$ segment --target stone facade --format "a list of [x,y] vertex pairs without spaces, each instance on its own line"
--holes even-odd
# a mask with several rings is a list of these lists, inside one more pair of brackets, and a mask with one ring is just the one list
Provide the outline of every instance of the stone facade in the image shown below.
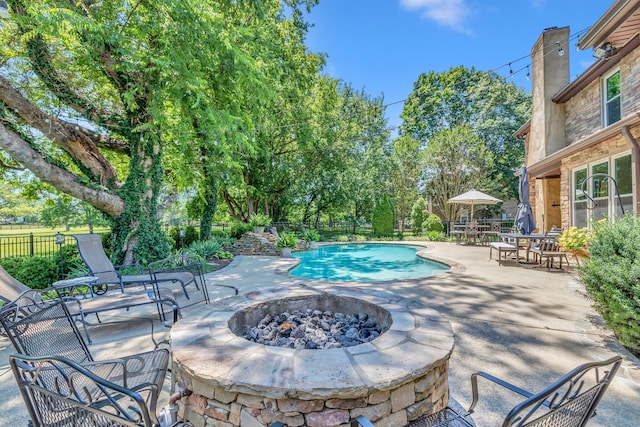
[[[640,200],[640,148],[638,141],[640,134],[640,47],[637,32],[640,24],[627,13],[618,15],[604,27],[595,24],[592,34],[579,41],[581,48],[595,48],[601,46],[603,41],[616,33],[615,42],[617,52],[613,57],[600,59],[569,85],[559,87],[549,84],[549,74],[565,78],[564,68],[558,66],[558,61],[568,61],[568,56],[558,57],[544,42],[549,33],[554,35],[562,29],[545,30],[532,49],[533,71],[533,106],[532,117],[528,127],[523,127],[518,136],[526,136],[526,164],[529,168],[531,189],[531,197],[536,224],[542,232],[557,224],[565,229],[573,225],[572,186],[573,170],[628,153],[632,155],[633,204],[635,208]],[[620,97],[621,103],[620,120],[605,127],[603,101],[604,95],[603,80],[619,69],[620,75]],[[549,133],[549,129],[555,129],[555,125],[561,125],[563,135]],[[551,102],[559,108],[550,116],[547,102]],[[622,38],[618,30],[624,26],[629,34],[629,38]],[[611,10],[626,6],[616,1]],[[637,14],[638,4],[632,7]],[[609,207],[615,206],[611,200]]]
[[281,248],[277,247],[276,244],[277,237],[270,233],[261,233],[247,232],[229,248],[229,251],[235,255],[256,255],[277,256],[281,256],[282,252]]
[[179,402],[179,416],[183,419],[187,419],[196,427],[212,426],[217,427],[253,426],[258,427],[267,426],[276,421],[280,421],[291,427],[348,427],[350,419],[363,414],[378,426],[399,427],[423,415],[432,413],[444,408],[448,401],[448,360],[430,369],[429,373],[392,389],[377,391],[367,397],[319,400],[276,399],[243,393],[230,393],[219,387],[212,388],[212,397],[192,394]]

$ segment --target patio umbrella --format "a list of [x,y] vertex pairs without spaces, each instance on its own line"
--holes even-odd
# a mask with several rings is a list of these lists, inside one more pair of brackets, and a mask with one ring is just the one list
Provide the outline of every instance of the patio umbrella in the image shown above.
[[487,205],[496,204],[502,201],[485,193],[475,190],[471,190],[464,193],[449,199],[447,203],[467,204],[471,205],[471,213],[470,218],[473,219],[474,205]]
[[514,225],[522,234],[529,235],[536,228],[534,222],[531,206],[529,200],[530,194],[528,175],[526,165],[521,168],[519,179],[519,198],[520,202],[517,209],[514,221]]

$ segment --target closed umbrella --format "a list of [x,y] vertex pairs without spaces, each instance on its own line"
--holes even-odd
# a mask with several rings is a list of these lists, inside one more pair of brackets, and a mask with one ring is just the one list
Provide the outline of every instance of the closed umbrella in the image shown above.
[[536,228],[535,225],[531,206],[529,200],[530,194],[528,175],[526,165],[521,168],[519,179],[519,198],[520,202],[518,206],[514,222],[514,226],[523,234],[528,235]]
[[485,193],[475,190],[471,190],[464,193],[449,199],[448,203],[466,204],[471,205],[471,214],[470,218],[473,219],[474,205],[489,205],[496,204],[502,201]]

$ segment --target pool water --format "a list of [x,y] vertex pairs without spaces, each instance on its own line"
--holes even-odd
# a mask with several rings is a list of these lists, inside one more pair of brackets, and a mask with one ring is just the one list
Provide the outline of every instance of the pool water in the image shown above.
[[308,278],[338,281],[383,281],[425,277],[447,271],[451,268],[447,265],[418,257],[416,253],[419,247],[404,245],[382,244],[343,244],[337,245],[322,246],[315,250],[292,253],[292,256],[300,259],[300,264],[290,271],[291,275]]

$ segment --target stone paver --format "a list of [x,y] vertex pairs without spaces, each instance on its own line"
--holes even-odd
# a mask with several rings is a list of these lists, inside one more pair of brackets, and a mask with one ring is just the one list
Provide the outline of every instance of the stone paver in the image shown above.
[[[489,261],[489,248],[460,246],[450,243],[429,243],[423,253],[427,256],[455,264],[457,268],[453,271],[429,278],[380,283],[339,284],[292,277],[285,273],[296,261],[277,257],[238,257],[229,267],[208,276],[210,283],[222,283],[237,286],[242,294],[274,287],[307,286],[320,289],[326,286],[363,287],[370,292],[392,292],[404,298],[413,299],[427,305],[446,317],[452,324],[455,335],[455,347],[449,363],[450,396],[466,407],[471,401],[470,374],[481,369],[534,390],[540,390],[574,367],[587,361],[601,360],[620,353],[625,359],[622,367],[599,406],[598,415],[590,422],[589,427],[637,427],[640,423],[640,361],[622,348],[592,309],[583,288],[571,274],[543,269],[524,269]],[[91,330],[95,343],[89,347],[97,360],[136,352],[154,347],[149,337],[153,327],[154,337],[159,340],[167,337],[167,330],[152,321],[154,312],[141,310],[101,315],[104,325]],[[0,414],[0,425],[15,426],[27,425],[28,416],[8,365],[8,356],[12,351],[7,339],[0,337],[0,394],[3,410]],[[481,400],[474,417],[479,426],[498,426],[504,414],[518,399],[481,385]],[[229,296],[228,289],[210,286],[212,299]],[[194,298],[183,311],[185,316],[201,305]],[[430,345],[436,350],[440,347],[436,338]],[[164,393],[160,401],[167,401]]]

